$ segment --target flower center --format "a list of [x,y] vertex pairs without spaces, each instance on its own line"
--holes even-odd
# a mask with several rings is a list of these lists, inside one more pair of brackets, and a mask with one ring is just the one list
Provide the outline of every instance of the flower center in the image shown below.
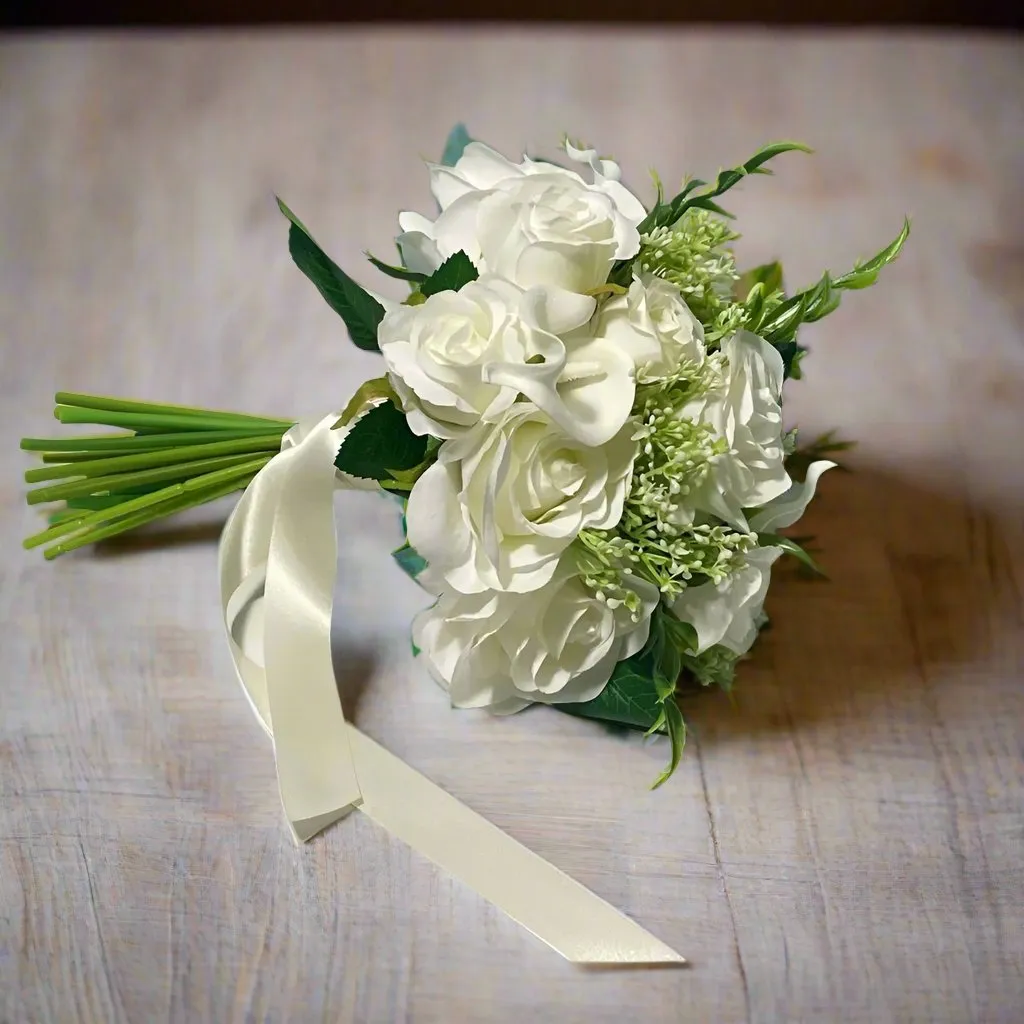
[[469,319],[460,319],[451,324],[446,324],[442,330],[429,336],[422,347],[437,364],[456,366],[466,366],[479,362],[487,346],[487,339],[476,330],[474,325]]

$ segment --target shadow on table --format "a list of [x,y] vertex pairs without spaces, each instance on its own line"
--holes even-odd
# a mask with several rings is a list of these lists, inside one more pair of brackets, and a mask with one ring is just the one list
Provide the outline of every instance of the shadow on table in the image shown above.
[[[766,607],[772,622],[757,645],[755,657],[739,667],[732,703],[722,692],[689,692],[682,701],[685,716],[702,743],[738,741],[777,731],[800,730],[828,720],[832,725],[869,730],[878,718],[914,702],[938,699],[943,688],[957,691],[952,704],[960,715],[991,714],[1012,698],[1013,668],[999,665],[1001,652],[1015,650],[1010,634],[1021,631],[1022,604],[1014,569],[1022,557],[993,512],[870,468],[848,473],[833,472],[824,478],[817,498],[793,533],[814,534],[816,555],[830,579],[809,581],[786,562],[778,563]],[[1020,509],[1002,509],[1001,514],[1021,519]]]

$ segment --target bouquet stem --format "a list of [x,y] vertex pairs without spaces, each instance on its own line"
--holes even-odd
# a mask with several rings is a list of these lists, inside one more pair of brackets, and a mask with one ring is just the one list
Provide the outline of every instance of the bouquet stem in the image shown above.
[[292,420],[61,392],[57,394],[54,415],[61,423],[119,427],[123,432],[54,439],[24,438],[20,448],[38,454],[43,465],[25,472],[26,483],[57,481],[29,491],[26,500],[32,505],[53,502],[65,503],[49,515],[50,526],[23,541],[26,549],[46,545],[43,556],[48,559],[244,489],[279,450],[283,434],[294,424]]

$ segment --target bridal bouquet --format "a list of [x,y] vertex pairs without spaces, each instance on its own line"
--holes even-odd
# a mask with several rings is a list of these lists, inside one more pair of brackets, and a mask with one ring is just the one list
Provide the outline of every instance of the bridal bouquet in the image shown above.
[[273,740],[281,802],[294,837],[305,841],[355,807],[483,895],[574,963],[682,963],[680,954],[455,800],[345,720],[334,675],[330,631],[337,553],[332,495],[338,486],[380,490],[399,502],[406,540],[393,556],[431,597],[412,625],[414,649],[455,706],[510,714],[535,703],[667,736],[671,753],[661,784],[679,763],[687,731],[677,698],[683,684],[729,687],[767,621],[763,609],[773,564],[785,555],[817,568],[800,540],[782,532],[798,521],[840,444],[827,437],[805,448],[782,422],[784,381],[799,377],[804,351],[796,332],[837,308],[842,291],[867,287],[899,253],[909,232],[849,272],[787,294],[778,262],[739,272],[729,246],[737,237],[718,198],[781,154],[806,148],[793,143],[772,144],[710,182],[690,179],[670,198],[659,181],[649,209],[621,182],[618,164],[567,140],[562,164],[530,158],[514,163],[457,128],[430,176],[437,215],[400,214],[395,264],[368,257],[378,271],[409,285],[405,301],[390,301],[364,288],[332,261],[285,204],[292,258],[342,320],[354,345],[381,354],[381,375],[363,384],[343,410],[309,422],[67,393],[57,394],[58,421],[117,428],[117,432],[22,441],[43,463],[26,473],[29,504],[58,503],[47,527],[24,542],[54,557],[244,488],[219,543],[220,612],[237,677],[259,721]]
[[[459,129],[452,133],[442,162],[428,167],[437,214],[401,213],[395,265],[368,256],[377,271],[409,284],[408,298],[393,303],[364,288],[331,260],[299,219],[282,202],[293,260],[342,319],[354,344],[382,356],[382,375],[362,385],[333,427],[334,464],[342,481],[379,488],[400,501],[407,541],[393,556],[433,599],[413,624],[414,647],[456,707],[511,713],[536,703],[669,736],[672,755],[659,783],[678,765],[686,733],[676,691],[685,682],[728,688],[767,620],[763,608],[773,564],[784,555],[815,565],[798,540],[781,532],[798,521],[839,444],[826,438],[805,450],[782,421],[783,384],[799,376],[804,354],[797,330],[836,309],[843,291],[868,287],[902,248],[909,228],[869,261],[788,295],[778,262],[740,272],[729,245],[738,237],[718,198],[781,154],[806,148],[794,143],[772,144],[710,183],[692,178],[669,198],[659,180],[649,209],[622,183],[618,164],[566,139],[563,164],[530,158],[513,162]],[[59,393],[58,419],[126,428],[117,435],[23,441],[46,465],[27,474],[29,482],[60,480],[29,493],[29,502],[65,501],[48,529],[27,540],[53,556],[248,485],[275,456],[294,421]]]

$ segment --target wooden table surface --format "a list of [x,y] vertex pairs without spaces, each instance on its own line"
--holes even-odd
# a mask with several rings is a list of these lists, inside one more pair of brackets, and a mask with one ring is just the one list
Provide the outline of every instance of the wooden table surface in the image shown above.
[[[985,37],[503,29],[8,39],[0,45],[0,497],[2,677],[0,688],[0,1022],[132,1021],[579,1022],[1006,1022],[1024,1020],[1024,456],[1023,45]],[[808,331],[807,376],[787,393],[790,420],[860,439],[850,474],[830,473],[807,520],[833,581],[812,584],[780,571],[768,602],[775,626],[741,676],[736,705],[710,692],[687,705],[693,735],[672,783],[649,792],[666,750],[541,707],[505,721],[451,709],[408,651],[407,622],[424,598],[387,560],[399,526],[377,497],[355,494],[342,501],[336,659],[363,728],[485,816],[634,917],[693,961],[688,970],[587,970],[570,967],[500,913],[358,814],[297,849],[281,821],[271,750],[237,688],[218,620],[215,540],[226,508],[207,509],[161,532],[48,563],[18,546],[37,520],[24,505],[19,435],[52,433],[51,396],[59,388],[301,416],[340,407],[379,362],[349,345],[338,320],[291,264],[273,193],[282,194],[346,268],[359,268],[363,249],[388,253],[398,208],[431,209],[420,156],[433,156],[456,120],[501,149],[552,153],[563,129],[619,156],[639,190],[651,165],[668,181],[740,161],[769,139],[796,137],[817,147],[736,191],[745,263],[782,256],[793,284],[847,268],[915,218],[909,249],[872,292],[849,295],[839,313]]]

